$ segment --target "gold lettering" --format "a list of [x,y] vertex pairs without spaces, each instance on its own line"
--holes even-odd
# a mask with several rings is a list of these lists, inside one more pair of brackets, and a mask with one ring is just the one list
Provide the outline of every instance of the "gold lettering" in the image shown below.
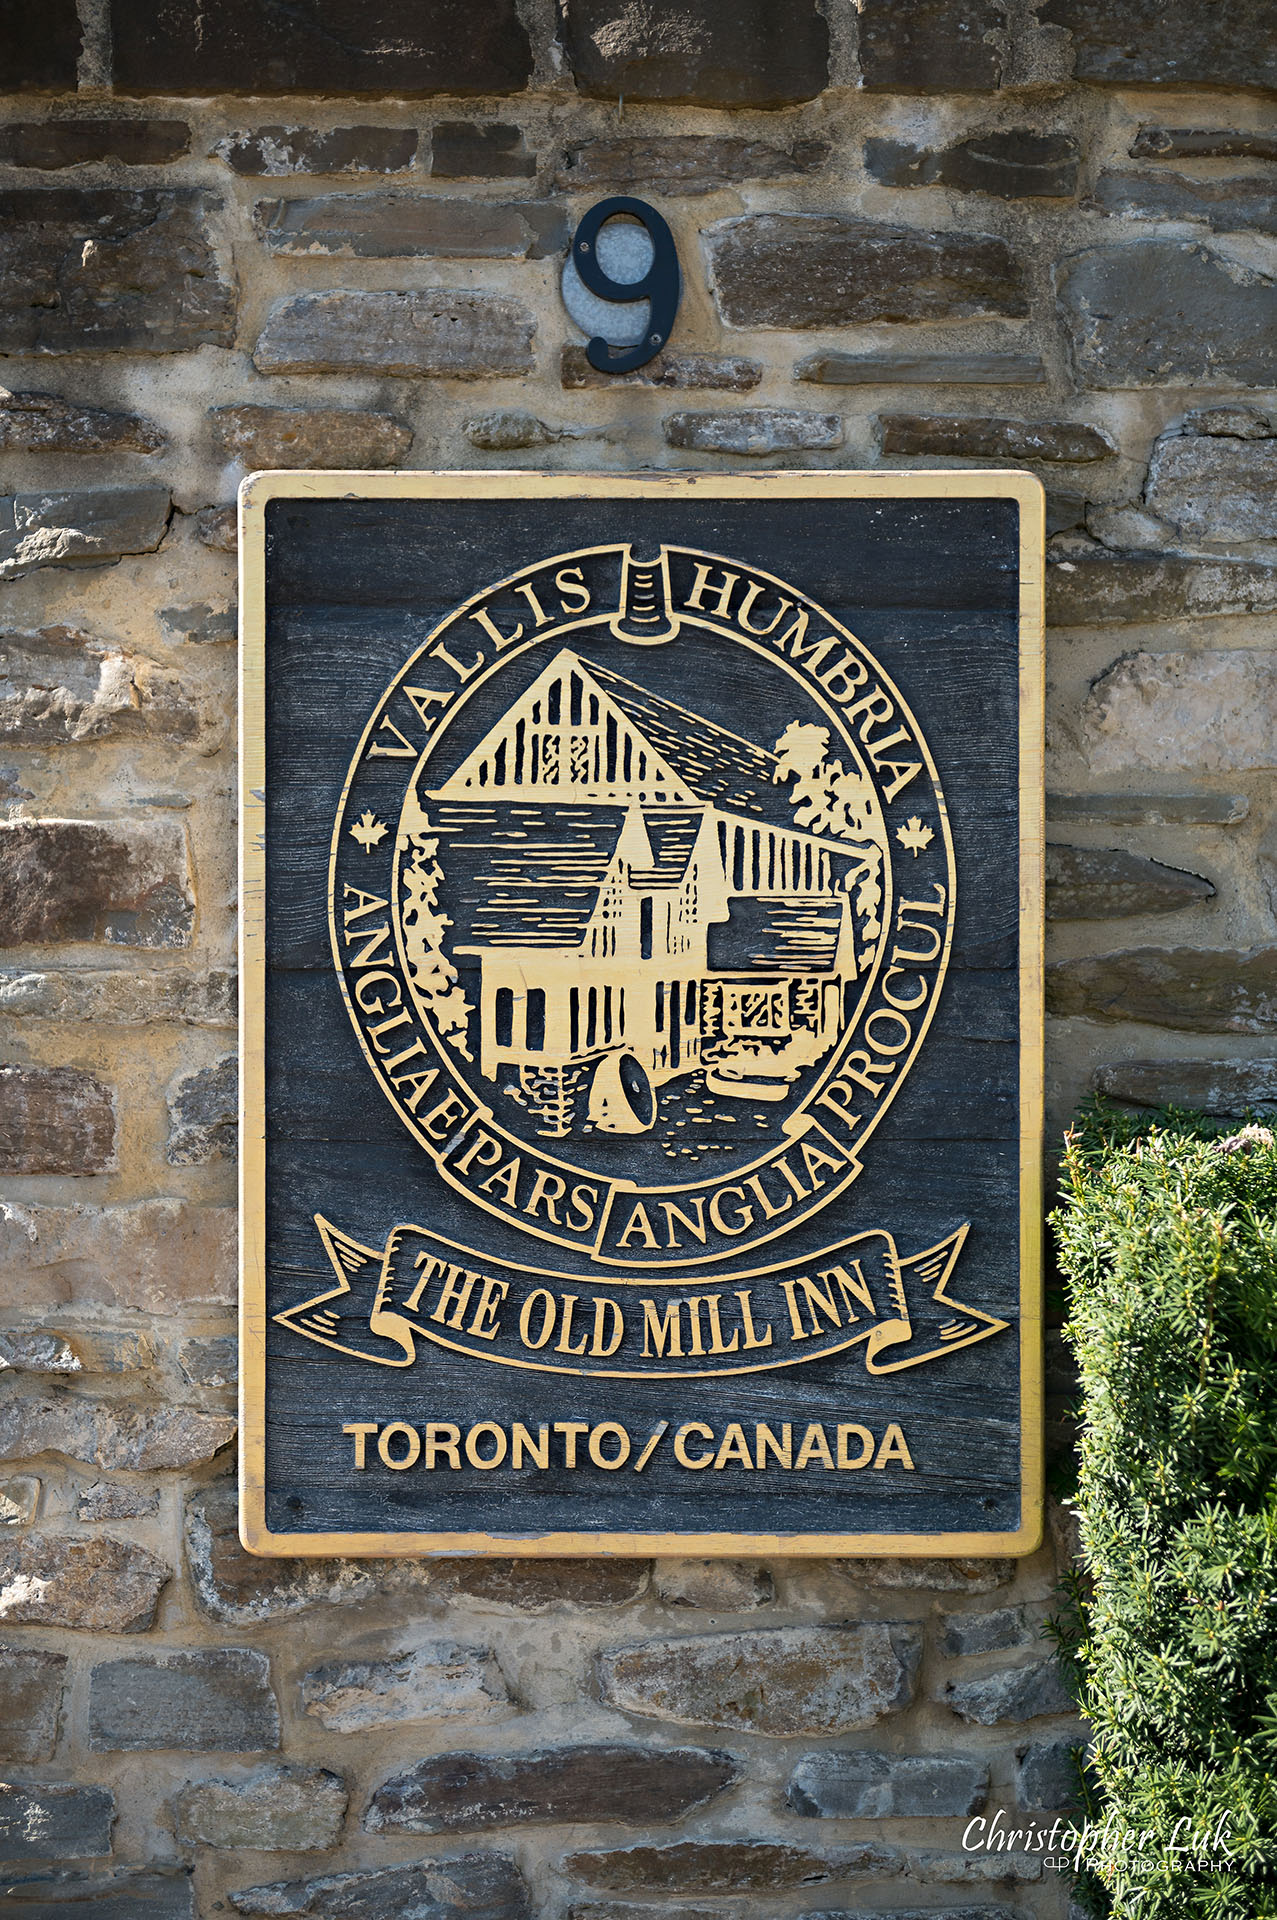
[[588,1432],[590,1423],[582,1421],[561,1421],[554,1424],[554,1433],[564,1435],[565,1460],[564,1466],[573,1470],[578,1465],[576,1446],[578,1436]]
[[[502,1426],[490,1421],[478,1422],[467,1432],[465,1444],[466,1459],[474,1468],[485,1471],[498,1467],[506,1457],[507,1447],[507,1438]],[[485,1459],[479,1452],[479,1438],[488,1435],[493,1436],[496,1444],[493,1457]]]
[[641,1235],[643,1246],[655,1249],[659,1246],[645,1208],[641,1204],[635,1206],[624,1231],[620,1237],[618,1244],[624,1247],[628,1246],[632,1236]]
[[378,1430],[378,1423],[352,1423],[344,1425],[341,1430],[344,1434],[352,1435],[354,1439],[354,1469],[361,1471],[366,1469],[366,1450],[368,1436],[376,1434]]
[[797,1470],[805,1469],[810,1460],[817,1459],[821,1465],[830,1470],[834,1469],[834,1462],[822,1426],[813,1422],[808,1427],[795,1464]]
[[770,1324],[766,1327],[765,1334],[759,1335],[755,1330],[751,1309],[751,1294],[749,1290],[740,1290],[736,1295],[741,1307],[745,1350],[750,1350],[767,1347],[772,1344],[773,1336]]
[[415,758],[418,751],[402,732],[395,726],[387,715],[380,720],[378,731],[388,730],[400,744],[393,747],[379,741],[372,743],[368,750],[369,757]]
[[468,615],[469,619],[480,625],[499,650],[519,639],[524,634],[521,622],[508,637],[503,635],[495,625],[486,608],[481,608]]
[[914,1465],[901,1428],[897,1423],[890,1423],[887,1428],[877,1455],[873,1463],[874,1469],[879,1469],[894,1461],[898,1461],[906,1470],[913,1471]]
[[896,996],[890,991],[887,984],[895,974],[903,975],[903,969],[891,965],[882,979],[882,989],[883,995],[889,1006],[902,1012],[914,1011],[925,1002],[928,994],[928,982],[921,975],[917,975],[918,991],[913,999],[903,999]]
[[514,590],[526,598],[534,615],[534,624],[537,629],[550,623],[549,616],[544,612],[531,583],[520,583]]
[[[589,1352],[592,1357],[610,1357],[620,1345],[624,1334],[624,1320],[619,1306],[614,1299],[606,1297],[596,1297],[594,1323]],[[606,1324],[610,1315],[611,1319],[610,1327]]]
[[729,616],[729,608],[733,590],[740,577],[736,572],[723,571],[721,586],[709,587],[711,568],[703,563],[696,563],[693,586],[684,605],[696,611],[707,611],[702,598],[707,590],[717,595],[716,604],[709,610],[717,619],[726,620]]
[[[482,1283],[482,1290],[469,1329],[470,1335],[489,1340],[495,1338],[500,1326],[496,1320],[496,1310],[509,1293],[510,1283],[492,1276],[484,1275]],[[484,1323],[491,1321],[490,1325]]]
[[[395,1471],[402,1471],[414,1465],[421,1454],[421,1438],[416,1428],[402,1421],[390,1422],[381,1430],[377,1442],[379,1456],[386,1467]],[[390,1451],[391,1441],[402,1436],[406,1441],[406,1451],[403,1458],[393,1458]]]
[[[562,569],[554,576],[554,584],[561,597],[564,613],[581,614],[591,603],[591,594],[584,584],[584,576],[579,568]],[[576,603],[568,605],[569,595]]]
[[580,1355],[585,1353],[588,1342],[588,1335],[583,1332],[579,1344],[574,1346],[569,1342],[575,1305],[577,1296],[570,1294],[562,1296],[562,1312],[560,1336],[556,1344],[556,1351],[568,1355]]
[[425,1431],[425,1465],[428,1470],[434,1470],[436,1453],[442,1453],[446,1456],[450,1467],[459,1471],[461,1466],[460,1453],[460,1429],[456,1424],[449,1422],[432,1422],[427,1424]]
[[506,1204],[513,1209],[517,1203],[517,1184],[521,1166],[521,1156],[515,1156],[480,1184],[479,1191],[494,1192],[501,1187]]
[[751,580],[741,604],[735,613],[735,620],[742,630],[757,637],[766,637],[770,635],[793,604],[789,599],[782,599],[778,610],[767,626],[754,625],[748,618],[755,601],[766,589],[762,583]]
[[687,1453],[687,1442],[690,1437],[698,1436],[712,1443],[714,1437],[712,1429],[701,1422],[692,1422],[681,1427],[675,1435],[674,1446],[675,1459],[683,1466],[696,1471],[709,1466],[713,1458],[712,1453],[706,1453],[694,1458]]
[[[853,1423],[837,1425],[837,1465],[839,1469],[854,1470],[865,1467],[872,1454],[874,1443],[872,1434],[863,1426]],[[861,1451],[856,1459],[849,1458],[848,1443],[853,1434],[860,1442]]]
[[681,1322],[681,1303],[675,1299],[666,1305],[663,1315],[658,1317],[656,1303],[648,1298],[642,1302],[644,1318],[644,1334],[643,1357],[665,1357],[668,1344],[670,1357],[682,1357]]
[[[589,1433],[588,1450],[591,1461],[604,1471],[614,1471],[623,1466],[630,1458],[631,1444],[627,1429],[619,1423],[608,1421],[595,1426]],[[609,1436],[615,1436],[619,1442],[617,1456],[609,1459],[602,1451],[603,1439]]]
[[767,1451],[772,1452],[781,1468],[790,1469],[792,1465],[792,1425],[787,1422],[782,1425],[782,1437],[778,1440],[771,1427],[764,1423],[757,1423],[755,1431],[757,1469],[765,1468]]
[[511,1464],[516,1470],[523,1465],[523,1457],[525,1450],[535,1466],[543,1470],[549,1468],[549,1424],[541,1423],[538,1429],[538,1438],[534,1442],[527,1427],[519,1422],[514,1422],[511,1431]]
[[715,1355],[733,1353],[739,1349],[739,1331],[733,1331],[730,1343],[724,1344],[720,1319],[720,1295],[705,1296],[705,1304],[710,1323],[710,1352]]
[[739,1196],[743,1203],[745,1196],[745,1189],[739,1186],[726,1186],[713,1194],[710,1200],[709,1207],[710,1218],[714,1226],[725,1235],[733,1236],[748,1230],[753,1220],[753,1209],[746,1204],[741,1208],[742,1217],[737,1225],[729,1225],[722,1215],[722,1203],[729,1194]]
[[[553,1296],[546,1288],[536,1288],[528,1295],[520,1312],[519,1323],[520,1337],[526,1348],[536,1351],[544,1347],[552,1336],[557,1316],[557,1305]],[[532,1315],[538,1302],[543,1316],[540,1332],[534,1340],[531,1334]]]
[[531,1194],[522,1210],[531,1217],[536,1217],[540,1205],[544,1202],[547,1220],[556,1225],[560,1224],[555,1204],[566,1194],[566,1181],[544,1169],[538,1169]]
[[704,1218],[704,1196],[696,1195],[689,1204],[696,1208],[696,1216],[694,1220],[680,1207],[670,1202],[663,1201],[659,1203],[666,1216],[667,1232],[667,1246],[673,1250],[682,1244],[675,1234],[674,1227],[675,1218],[702,1244],[706,1244],[706,1230]]
[[731,1423],[726,1430],[712,1466],[718,1470],[729,1464],[738,1464],[754,1471],[754,1461],[750,1455],[743,1427],[738,1423]]

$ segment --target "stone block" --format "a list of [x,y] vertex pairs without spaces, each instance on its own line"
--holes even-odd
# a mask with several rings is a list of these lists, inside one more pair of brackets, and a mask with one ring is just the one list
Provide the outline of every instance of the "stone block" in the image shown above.
[[188,1571],[201,1612],[218,1623],[248,1626],[302,1612],[316,1605],[360,1601],[375,1592],[374,1564],[351,1561],[265,1558],[248,1554],[240,1544],[235,1488],[216,1485],[197,1494],[188,1505],[185,1520],[185,1548]]
[[554,445],[566,440],[611,437],[607,427],[551,425],[530,412],[518,409],[498,409],[469,417],[463,422],[462,431],[470,444],[484,451],[502,452]]
[[904,1624],[864,1623],[851,1625],[776,1628],[698,1638],[654,1641],[601,1653],[599,1660],[600,1691],[605,1703],[644,1718],[775,1735],[828,1734],[864,1728],[910,1703],[922,1640],[916,1628]]
[[1190,434],[1234,438],[1243,440],[1272,438],[1277,432],[1277,412],[1244,405],[1224,403],[1220,405],[1191,410],[1182,417],[1182,432]]
[[1138,794],[1100,794],[1075,796],[1047,794],[1046,812],[1048,824],[1082,823],[1101,825],[1164,826],[1196,825],[1229,826],[1248,818],[1250,803],[1246,796],[1234,794]]
[[511,1754],[452,1753],[422,1760],[407,1771],[386,1780],[374,1793],[363,1823],[367,1831],[417,1834],[466,1831],[544,1823],[565,1824],[622,1821],[637,1825],[672,1820],[716,1797],[739,1778],[736,1764],[723,1752],[695,1749],[660,1749],[598,1744]]
[[211,507],[200,510],[194,517],[197,535],[200,543],[214,550],[232,553],[237,552],[238,534],[237,511],[234,507]]
[[649,1562],[633,1560],[558,1560],[548,1559],[503,1561],[498,1558],[455,1563],[439,1569],[441,1581],[451,1591],[481,1602],[520,1612],[538,1613],[561,1607],[618,1607],[639,1598],[648,1584]]
[[167,1090],[169,1125],[166,1159],[171,1165],[201,1165],[220,1160],[235,1160],[237,1152],[238,1088],[238,1057],[232,1054],[208,1066],[177,1074]]
[[36,1625],[108,1633],[143,1632],[153,1624],[159,1593],[171,1576],[169,1567],[144,1548],[101,1535],[87,1540],[30,1532],[15,1540],[0,1536],[0,1618],[8,1625]]
[[951,319],[992,314],[1021,317],[1028,309],[1020,268],[1006,242],[989,235],[930,232],[843,216],[761,213],[721,221],[705,230],[715,299],[724,322],[738,328],[836,328],[864,322]]
[[430,173],[433,177],[491,179],[532,178],[536,171],[536,156],[526,149],[522,128],[510,123],[480,123],[464,121],[442,121],[435,124],[431,137]]
[[435,289],[410,292],[341,291],[293,295],[276,303],[269,312],[253,353],[254,364],[265,373],[364,372],[404,376],[440,376],[467,379],[528,373],[533,369],[532,339],[536,323],[530,311],[512,299],[488,292]]
[[337,409],[285,409],[247,405],[231,405],[211,410],[209,417],[214,447],[225,458],[238,460],[247,471],[294,468],[385,469],[403,465],[414,438],[411,427],[391,414]]
[[1100,246],[1063,259],[1057,273],[1060,308],[1070,337],[1075,371],[1083,385],[1101,389],[1136,389],[1164,386],[1277,386],[1277,338],[1271,325],[1274,283],[1258,266],[1245,266],[1205,243],[1153,240]]
[[1268,233],[1277,232],[1277,194],[1267,182],[1246,176],[1198,181],[1172,172],[1102,171],[1086,200],[1087,207],[1112,215],[1142,220],[1203,222],[1215,231],[1234,232],[1253,229]]
[[[985,1854],[968,1852],[946,1854],[938,1853],[916,1856],[912,1866],[916,1877],[925,1884],[956,1885],[1016,1885],[1040,1882],[1044,1876],[1044,1861],[1040,1853],[994,1851]],[[946,1920],[952,1920],[951,1911]]]
[[1058,1015],[1076,1015],[1100,1021],[1136,1021],[1180,1031],[1264,1035],[1277,1032],[1277,948],[1238,950],[1179,948],[1141,948],[1053,963],[1046,971],[1046,1009]]
[[194,34],[188,17],[159,0],[110,0],[114,83],[121,93],[210,95],[214,93],[271,94],[408,95],[509,93],[524,88],[531,73],[531,49],[514,0],[441,0],[424,10],[415,0],[381,0],[374,13],[344,0],[313,0],[304,11],[263,12],[258,0],[225,0]]
[[76,1511],[77,1520],[88,1523],[150,1517],[157,1513],[159,1502],[158,1488],[149,1489],[123,1483],[100,1482],[82,1490],[79,1494]]
[[801,360],[794,368],[795,380],[832,385],[1038,385],[1046,381],[1045,365],[1037,355],[997,351],[956,354],[856,354],[835,350],[821,350]]
[[784,146],[738,136],[690,134],[686,135],[640,136],[595,140],[568,146],[556,174],[556,186],[568,192],[649,192],[667,196],[698,196],[752,180],[790,179],[819,171],[830,155],[828,142],[807,139]]
[[171,501],[166,487],[148,487],[16,494],[0,499],[0,579],[11,580],[45,566],[88,566],[114,563],[124,555],[156,551],[167,530]]
[[1076,1705],[1064,1684],[1057,1661],[1052,1657],[1028,1664],[998,1669],[970,1679],[946,1682],[939,1697],[958,1717],[970,1724],[991,1726],[1010,1721],[1027,1721],[1041,1716],[1077,1713]]
[[1084,1746],[1082,1739],[1073,1737],[1055,1741],[1031,1743],[1016,1750],[1016,1789],[1018,1806],[1028,1811],[1058,1813],[1080,1809],[1081,1795],[1077,1767],[1077,1755]]
[[0,1760],[27,1763],[51,1761],[57,1744],[67,1663],[66,1655],[46,1649],[23,1647],[0,1647]]
[[362,193],[257,202],[255,226],[269,253],[344,258],[433,257],[463,259],[541,259],[563,252],[568,237],[564,210],[548,203],[456,199],[395,193]]
[[1277,135],[1262,130],[1174,128],[1157,125],[1145,125],[1140,128],[1128,151],[1132,158],[1251,158],[1263,160],[1277,160]]
[[475,1853],[291,1882],[282,1882],[231,1891],[229,1898],[236,1911],[246,1915],[314,1916],[314,1920],[531,1920],[533,1910],[526,1885],[514,1861],[494,1853]]
[[1277,438],[1231,437],[1198,434],[1162,437],[1153,449],[1145,492],[1147,507],[1191,542],[1230,544],[1277,540]]
[[777,408],[760,408],[727,412],[679,412],[666,416],[663,434],[668,445],[685,450],[755,456],[785,451],[831,449],[843,444],[843,425],[839,415]]
[[210,239],[206,216],[221,205],[194,188],[130,189],[12,188],[0,202],[0,353],[78,353],[125,350],[152,354],[233,343],[235,290],[220,270]]
[[[611,1900],[574,1902],[566,1909],[566,1920],[653,1920],[653,1907],[640,1899],[635,1901]],[[666,1901],[662,1901],[659,1908],[660,1920],[724,1920],[723,1910],[716,1904],[702,1906]]]
[[945,1616],[942,1622],[942,1650],[947,1656],[954,1657],[990,1653],[1029,1644],[1039,1636],[1028,1626],[1023,1607],[1008,1607],[981,1614],[964,1613]]
[[792,1811],[803,1816],[864,1819],[960,1817],[980,1812],[989,1791],[989,1770],[985,1763],[962,1755],[888,1754],[868,1749],[847,1751],[826,1750],[803,1757],[790,1777],[787,1802]]
[[184,828],[166,820],[105,822],[49,819],[20,819],[0,823],[0,920],[10,944],[86,941],[154,948],[184,947],[189,944],[194,908]]
[[908,1591],[986,1593],[1010,1583],[1015,1573],[1015,1563],[1006,1560],[973,1558],[937,1559],[885,1559],[834,1560],[829,1563],[831,1571],[846,1577],[857,1585],[873,1589]]
[[561,384],[566,391],[619,385],[746,392],[759,385],[763,370],[759,362],[744,357],[694,354],[661,354],[631,374],[614,375],[598,372],[589,364],[585,347],[566,344],[561,351]]
[[119,1660],[96,1665],[90,1677],[88,1745],[92,1752],[183,1751],[263,1751],[280,1746],[279,1717],[266,1654],[255,1650],[218,1647]]
[[78,1330],[73,1337],[56,1330],[42,1328],[0,1331],[0,1373],[7,1368],[42,1375],[71,1376],[87,1372],[124,1373],[144,1371],[155,1365],[157,1347],[147,1333],[102,1328]]
[[0,1785],[0,1863],[8,1866],[38,1862],[56,1862],[109,1855],[112,1851],[111,1832],[116,1816],[115,1796],[105,1787],[67,1783],[2,1781]]
[[1199,653],[1135,653],[1122,656],[1094,680],[1082,710],[1084,748],[1095,773],[1139,768],[1179,774],[1187,766],[1205,775],[1277,766],[1277,652],[1224,649]]
[[0,1458],[32,1458],[44,1452],[59,1452],[71,1459],[113,1470],[148,1471],[190,1467],[210,1459],[233,1440],[237,1426],[231,1415],[168,1405],[135,1407],[126,1402],[93,1400],[59,1388],[44,1392],[12,1391],[0,1401]]
[[178,1352],[178,1364],[184,1380],[194,1386],[221,1388],[236,1385],[238,1378],[238,1339],[232,1335],[193,1338],[183,1342]]
[[1207,1058],[1129,1061],[1098,1067],[1092,1077],[1092,1088],[1112,1099],[1140,1107],[1170,1105],[1223,1117],[1243,1118],[1251,1111],[1269,1113],[1277,1109],[1277,1056],[1239,1060]]
[[654,1571],[654,1584],[657,1596],[666,1606],[712,1611],[733,1612],[749,1611],[770,1603],[776,1591],[769,1568],[761,1564],[711,1559],[657,1560]]
[[33,1524],[39,1513],[43,1485],[37,1476],[19,1474],[0,1477],[0,1525],[13,1528],[27,1527]]
[[815,0],[789,0],[782,13],[762,0],[741,0],[729,7],[720,0],[690,0],[677,11],[635,4],[633,0],[564,0],[563,29],[567,59],[580,91],[590,97],[725,107],[781,107],[816,97],[828,83],[829,39],[827,23]]
[[358,173],[395,174],[411,168],[419,146],[417,129],[359,125],[322,130],[311,127],[274,124],[227,134],[212,147],[211,156],[221,159],[235,174],[246,177],[280,177]]
[[883,453],[1018,461],[1088,463],[1113,457],[1118,450],[1102,431],[1082,423],[1063,421],[1034,421],[955,415],[931,416],[889,413],[878,416]]
[[331,1731],[346,1733],[410,1722],[446,1723],[459,1718],[468,1721],[502,1718],[514,1711],[514,1704],[495,1657],[489,1649],[446,1642],[431,1642],[399,1655],[380,1660],[325,1665],[308,1670],[301,1679],[300,1695],[304,1711]]
[[226,735],[226,718],[213,700],[188,688],[179,672],[74,629],[61,627],[0,634],[0,739],[21,747],[138,735],[191,744],[199,751],[215,751]]
[[38,10],[15,10],[6,21],[4,34],[0,42],[0,91],[9,92],[44,90],[66,91],[75,89],[83,34],[75,0],[54,0]]
[[7,1920],[197,1920],[191,1870],[121,1870],[99,1874],[67,1872],[8,1880],[0,1891],[0,1914]]
[[1266,0],[1219,0],[1207,12],[1194,0],[1047,0],[1038,10],[1042,24],[1067,28],[1072,35],[1078,79],[1113,86],[1221,87],[1267,91],[1277,88],[1277,50]]
[[0,450],[20,452],[85,453],[119,452],[154,453],[166,446],[166,436],[157,426],[138,415],[73,404],[56,395],[37,391],[11,392],[0,387]]
[[990,131],[938,149],[874,135],[865,142],[865,166],[871,178],[890,187],[939,186],[965,192],[978,192],[1002,198],[1071,197],[1076,191],[1082,150],[1071,134],[1057,132],[1041,133],[1024,128],[1000,132]]
[[204,645],[234,644],[237,638],[238,610],[235,604],[220,606],[200,602],[187,606],[173,606],[157,609],[157,618],[163,638],[168,645]]
[[1141,914],[1175,912],[1216,895],[1214,886],[1204,878],[1122,849],[1103,850],[1055,845],[1047,847],[1047,917],[1054,920],[1097,920]]
[[116,1164],[115,1091],[86,1070],[70,1067],[50,1068],[15,1064],[0,1066],[0,1173],[89,1175],[112,1170]]
[[[1024,1920],[1023,1909],[987,1905],[973,1906],[965,1904],[960,1907],[891,1909],[891,1920]],[[852,1911],[843,1909],[837,1913],[807,1913],[802,1920],[883,1920],[880,1912]],[[1070,1920],[1081,1920],[1081,1916],[1075,1916],[1071,1905]]]
[[592,1888],[618,1892],[725,1894],[752,1892],[771,1894],[793,1888],[805,1889],[833,1881],[897,1875],[905,1864],[895,1850],[869,1842],[821,1852],[795,1843],[727,1839],[582,1851],[569,1855],[560,1864],[561,1873]]
[[996,90],[1002,81],[1007,14],[998,0],[859,0],[859,57],[863,87],[868,90],[929,93]]
[[206,1780],[188,1783],[174,1798],[174,1832],[179,1845],[287,1852],[330,1849],[339,1842],[349,1797],[343,1778],[329,1770],[296,1766],[263,1766],[239,1778]]
[[237,985],[235,973],[218,968],[204,973],[165,969],[146,972],[106,967],[81,970],[0,971],[0,1014],[106,1026],[140,1026],[167,1020],[195,1026],[228,1027],[235,1026]]
[[1189,558],[1177,555],[1096,550],[1049,562],[1046,575],[1047,625],[1059,627],[1135,624],[1269,612],[1277,608],[1277,567],[1257,561]]
[[9,123],[0,128],[0,164],[51,171],[87,164],[123,166],[164,164],[185,154],[189,150],[190,128],[184,121],[140,118],[118,119],[79,118]]

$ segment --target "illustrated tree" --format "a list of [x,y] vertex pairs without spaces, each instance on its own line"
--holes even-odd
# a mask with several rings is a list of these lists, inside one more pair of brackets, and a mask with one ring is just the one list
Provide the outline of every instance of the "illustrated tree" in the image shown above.
[[885,825],[873,785],[864,775],[828,757],[830,730],[814,723],[791,721],[775,744],[777,763],[776,782],[795,781],[791,796],[796,825],[815,834],[854,842],[860,860],[843,884],[855,890],[855,909],[862,917],[862,936],[872,941],[882,932],[878,917],[882,897],[881,882]]
[[461,987],[458,971],[443,951],[443,940],[452,921],[439,911],[438,892],[443,876],[438,860],[438,838],[419,833],[408,836],[409,858],[403,863],[401,916],[407,960],[417,992],[427,1003],[440,1035],[467,1060],[473,1058],[467,1043],[468,1019],[472,1009]]

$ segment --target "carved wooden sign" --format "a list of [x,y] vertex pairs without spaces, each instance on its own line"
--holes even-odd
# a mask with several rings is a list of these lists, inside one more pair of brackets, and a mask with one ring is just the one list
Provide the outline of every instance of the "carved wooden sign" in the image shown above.
[[755,477],[306,474],[258,475],[243,487],[243,1538],[262,1553],[1020,1553],[1040,1532],[1041,488],[1020,474],[775,474]]

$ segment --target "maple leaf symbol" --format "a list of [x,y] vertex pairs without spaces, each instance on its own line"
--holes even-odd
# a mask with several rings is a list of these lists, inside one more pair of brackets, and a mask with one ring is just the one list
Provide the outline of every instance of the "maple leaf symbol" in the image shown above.
[[366,809],[357,822],[351,826],[350,833],[363,848],[366,854],[370,854],[375,846],[387,835],[388,827],[377,819],[371,810]]
[[919,853],[927,847],[935,836],[931,827],[924,826],[918,816],[911,816],[907,821],[905,826],[897,830],[896,837],[902,846],[911,851],[916,860]]

